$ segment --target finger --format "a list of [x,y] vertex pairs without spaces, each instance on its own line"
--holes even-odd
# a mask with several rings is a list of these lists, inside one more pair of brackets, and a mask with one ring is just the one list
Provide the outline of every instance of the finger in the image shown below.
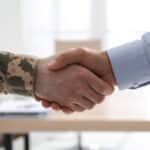
[[80,63],[80,62],[82,59],[82,50],[78,49],[73,49],[69,51],[68,51],[58,55],[59,56],[57,56],[52,60],[51,61],[48,65],[49,70],[57,70],[62,68],[66,66],[67,65],[75,63]]
[[58,111],[62,110],[63,112],[68,114],[73,112],[74,111],[69,108],[64,106],[60,106],[60,105],[54,102],[52,102],[51,107],[56,111]]
[[94,103],[90,100],[84,96],[81,96],[83,97],[79,100],[75,102],[73,102],[73,103],[78,105],[84,108],[85,109],[91,109],[94,105]]
[[62,109],[63,113],[68,114],[72,114],[74,111],[63,110]]
[[77,104],[72,103],[71,105],[71,109],[74,111],[81,112],[85,110],[84,108]]
[[34,96],[37,101],[39,101],[46,100],[42,98],[35,95],[36,96]]
[[40,102],[41,101],[45,101],[43,102],[47,103],[48,106],[48,102],[50,106],[52,102],[49,101],[49,100],[39,97],[35,95],[35,99]]
[[51,107],[51,103],[46,101],[41,101],[42,106],[46,108]]
[[89,86],[90,87],[96,92],[101,95],[108,95],[112,94],[113,90],[113,87],[108,84],[108,83],[96,76],[96,75],[93,74],[87,77],[87,81]]
[[86,97],[87,98],[95,104],[99,104],[100,103],[104,100],[104,96],[97,93],[93,90],[92,89],[88,89],[90,90],[87,90],[85,98]]
[[73,113],[74,111],[71,109],[67,107],[63,107],[62,110],[64,113],[69,114]]
[[52,102],[51,106],[55,111],[59,111],[62,110],[62,107],[58,104],[54,102]]
[[68,107],[59,105],[58,103],[54,102],[52,102],[51,107],[56,111],[60,111],[61,110],[65,113],[72,113],[74,111]]
[[50,107],[51,107],[56,111],[58,111],[63,110],[68,112],[72,112],[72,110],[67,107],[59,105],[58,103],[54,102],[52,102]]
[[[47,108],[51,107],[52,109],[56,110],[60,109],[57,107],[60,107],[56,104],[58,103],[53,102],[49,102],[49,101],[44,99],[37,96],[35,96],[35,97],[37,101],[41,101],[42,106],[46,108]],[[56,107],[56,105],[57,105],[57,106]]]

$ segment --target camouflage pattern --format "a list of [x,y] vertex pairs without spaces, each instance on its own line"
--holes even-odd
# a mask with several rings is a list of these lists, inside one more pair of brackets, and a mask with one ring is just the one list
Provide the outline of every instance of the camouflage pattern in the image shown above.
[[36,67],[37,59],[29,57],[29,56],[20,55],[11,54],[13,53],[0,52],[0,92],[7,93],[12,93],[24,95],[33,95],[34,86],[36,71]]

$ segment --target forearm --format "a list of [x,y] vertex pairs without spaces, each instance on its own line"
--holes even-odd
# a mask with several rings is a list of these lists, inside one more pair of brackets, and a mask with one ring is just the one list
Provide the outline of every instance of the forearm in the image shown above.
[[37,59],[33,57],[22,55],[17,55],[12,53],[6,52],[0,52],[0,92],[3,93],[11,93],[25,95],[33,95],[35,81],[36,75],[36,67]]

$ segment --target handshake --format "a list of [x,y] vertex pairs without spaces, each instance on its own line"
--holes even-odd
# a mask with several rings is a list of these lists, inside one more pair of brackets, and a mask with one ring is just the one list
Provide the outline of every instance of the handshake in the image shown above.
[[66,113],[77,112],[81,112],[88,109],[92,109],[95,105],[100,103],[104,100],[105,96],[112,94],[114,90],[114,86],[116,85],[116,81],[112,69],[110,61],[109,63],[109,58],[106,51],[102,52],[92,50],[84,48],[80,48],[76,49],[72,49],[69,51],[59,54],[55,56],[42,59],[38,60],[37,67],[37,74],[35,84],[35,96],[37,100],[41,101],[42,105],[47,108],[51,107],[55,110],[61,110]]

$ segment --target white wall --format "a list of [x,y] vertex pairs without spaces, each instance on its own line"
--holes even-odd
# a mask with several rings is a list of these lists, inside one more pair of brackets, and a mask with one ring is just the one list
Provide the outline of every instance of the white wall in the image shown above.
[[13,49],[18,49],[22,46],[21,45],[20,41],[21,43],[20,37],[21,39],[20,24],[20,0],[0,0],[0,48]]
[[23,53],[21,52],[43,56],[53,54],[54,50],[54,43],[55,39],[65,38],[68,40],[73,39],[78,40],[82,39],[83,40],[89,38],[96,38],[101,39],[101,38],[106,30],[106,9],[105,0],[82,0],[82,2],[79,0],[19,0],[0,0],[0,48],[14,49],[18,52]]

